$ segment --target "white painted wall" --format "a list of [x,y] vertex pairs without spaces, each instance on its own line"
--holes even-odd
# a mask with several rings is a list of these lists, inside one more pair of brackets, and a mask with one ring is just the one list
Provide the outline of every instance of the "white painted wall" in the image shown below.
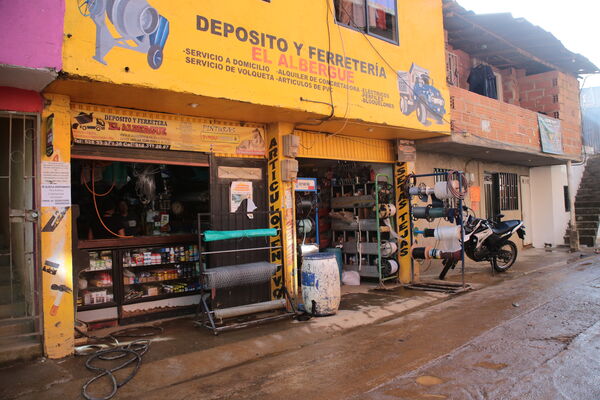
[[[563,188],[567,183],[566,165],[557,165],[559,166],[536,167],[530,169],[532,212],[532,226],[529,230],[532,235],[533,247],[543,248],[545,243],[551,243],[553,246],[564,245],[564,237],[569,221],[569,213],[565,211],[564,196]],[[581,179],[582,172],[578,171],[574,173],[574,182],[577,187]]]

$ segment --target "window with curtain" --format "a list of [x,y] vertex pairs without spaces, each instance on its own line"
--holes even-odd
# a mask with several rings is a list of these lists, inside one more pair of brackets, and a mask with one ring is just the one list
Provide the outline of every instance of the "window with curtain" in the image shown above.
[[357,29],[371,35],[396,43],[398,43],[397,14],[396,0],[334,0],[336,19],[338,23]]

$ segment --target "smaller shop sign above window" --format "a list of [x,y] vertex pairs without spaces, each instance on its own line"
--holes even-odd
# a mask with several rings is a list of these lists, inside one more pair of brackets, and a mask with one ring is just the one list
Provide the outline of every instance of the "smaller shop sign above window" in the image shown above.
[[192,117],[178,117],[165,114],[141,112],[132,110],[91,106],[76,104],[71,110],[71,127],[74,143],[79,144],[164,150],[171,150],[239,155],[265,156],[265,131],[263,126],[252,124],[239,125],[234,123],[221,123],[211,120]]

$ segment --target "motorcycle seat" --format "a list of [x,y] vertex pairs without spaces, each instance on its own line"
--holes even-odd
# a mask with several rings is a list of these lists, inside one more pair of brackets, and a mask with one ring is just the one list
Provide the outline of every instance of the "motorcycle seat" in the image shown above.
[[522,222],[518,220],[508,220],[510,221],[505,221],[497,223],[492,226],[492,231],[496,234],[501,235],[506,233],[510,231],[520,224]]

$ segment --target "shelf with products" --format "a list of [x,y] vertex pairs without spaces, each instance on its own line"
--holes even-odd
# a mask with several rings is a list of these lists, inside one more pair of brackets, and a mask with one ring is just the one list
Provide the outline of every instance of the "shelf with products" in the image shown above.
[[331,189],[331,198],[332,236],[335,246],[342,249],[342,258],[344,269],[357,271],[363,278],[378,278],[380,283],[398,278],[398,266],[395,256],[398,248],[395,234],[393,217],[396,211],[394,204],[393,189],[388,176],[378,174],[373,181],[361,183],[348,182],[332,184]]
[[99,250],[95,251],[88,251],[89,262],[86,268],[79,271],[77,282],[77,302],[78,310],[82,311],[85,307],[89,309],[89,307],[99,308],[115,304],[115,293],[113,279],[114,266],[112,250]]
[[200,290],[200,284],[196,278],[191,282],[184,282],[194,279],[192,278],[183,278],[179,279],[151,282],[141,283],[129,285],[125,285],[124,299],[123,304],[129,304],[141,301],[150,301],[185,295],[197,294]]
[[188,262],[194,262],[199,261],[199,251],[198,246],[194,244],[189,245],[158,247],[140,248],[125,250],[122,253],[122,264],[124,268],[128,268],[142,266],[155,266]]

